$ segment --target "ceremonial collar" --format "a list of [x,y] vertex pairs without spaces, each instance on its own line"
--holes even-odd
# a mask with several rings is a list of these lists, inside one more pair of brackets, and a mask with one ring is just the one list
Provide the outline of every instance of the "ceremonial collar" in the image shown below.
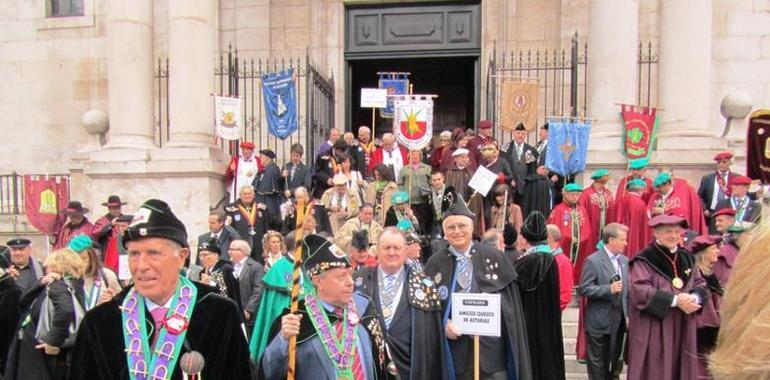
[[553,252],[549,245],[545,244],[541,244],[533,246],[526,250],[525,255],[528,255],[534,253],[547,253],[552,255],[550,256],[553,256]]

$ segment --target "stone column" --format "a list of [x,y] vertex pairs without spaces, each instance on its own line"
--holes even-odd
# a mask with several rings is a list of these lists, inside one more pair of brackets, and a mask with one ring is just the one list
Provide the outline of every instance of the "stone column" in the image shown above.
[[138,148],[145,149],[154,147],[153,102],[153,0],[138,0],[134,1],[108,0],[107,21],[109,122],[109,141],[105,148]]
[[660,136],[696,136],[706,137],[715,135],[709,125],[710,107],[712,11],[712,2],[696,0],[660,1],[660,29],[659,84],[661,115]]
[[587,80],[587,103],[589,116],[595,120],[592,129],[591,150],[617,150],[617,144],[612,145],[622,133],[622,120],[620,114],[620,107],[616,103],[635,104],[637,95],[637,75],[638,19],[639,7],[638,0],[590,0],[589,8]]
[[217,2],[208,0],[168,0],[168,29],[170,114],[170,136],[169,147],[213,146],[214,115],[213,99],[211,95],[214,91],[214,64],[216,52],[216,40],[215,19]]

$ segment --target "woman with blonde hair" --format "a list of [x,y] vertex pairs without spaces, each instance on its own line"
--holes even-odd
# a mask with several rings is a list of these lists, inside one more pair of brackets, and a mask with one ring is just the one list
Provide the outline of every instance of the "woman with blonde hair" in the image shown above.
[[286,251],[286,247],[284,243],[284,238],[282,234],[276,231],[270,230],[264,237],[263,242],[264,250],[263,255],[265,266],[265,272],[271,268],[282,256]]
[[740,253],[733,268],[723,298],[720,312],[721,322],[717,345],[709,360],[709,368],[715,379],[770,379],[770,305],[767,301],[770,297],[770,284],[767,280],[770,276],[770,265],[768,265],[768,246],[770,246],[770,222],[763,220],[760,225],[749,231],[742,231],[741,236]]
[[83,275],[84,291],[86,306],[86,310],[90,310],[96,306],[112,299],[121,289],[117,276],[113,271],[103,265],[97,250],[93,245],[91,238],[85,235],[78,235],[70,241],[68,247],[77,253],[83,261],[85,266]]
[[65,248],[53,252],[46,258],[44,266],[48,275],[27,291],[20,302],[22,313],[21,331],[16,335],[8,359],[8,364],[5,379],[67,379],[69,369],[68,358],[71,349],[74,344],[77,329],[85,311],[85,306],[82,282],[85,266],[79,255],[71,249]]

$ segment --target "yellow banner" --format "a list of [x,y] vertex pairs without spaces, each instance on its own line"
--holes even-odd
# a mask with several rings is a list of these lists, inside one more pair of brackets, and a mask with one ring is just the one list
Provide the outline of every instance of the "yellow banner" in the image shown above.
[[506,129],[513,130],[519,123],[523,123],[528,132],[530,132],[537,129],[539,88],[538,82],[526,82],[504,81],[502,88],[501,113],[501,120],[500,125]]

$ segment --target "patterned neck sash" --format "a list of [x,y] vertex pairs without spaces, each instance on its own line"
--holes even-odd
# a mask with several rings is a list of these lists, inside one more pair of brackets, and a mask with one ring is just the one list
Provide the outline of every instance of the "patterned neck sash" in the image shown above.
[[257,205],[252,202],[252,206],[248,209],[241,203],[238,207],[240,212],[247,221],[250,227],[254,227],[256,221],[257,211]]
[[342,329],[342,335],[338,338],[335,329],[330,322],[327,315],[327,311],[321,305],[315,294],[307,294],[305,297],[306,309],[313,325],[329,358],[334,366],[338,379],[353,379],[353,367],[355,352],[357,344],[357,330],[360,319],[355,310],[355,305],[352,299],[348,303],[339,322],[343,324]]
[[85,292],[86,296],[86,310],[90,310],[95,307],[101,294],[102,279],[103,273],[101,269],[100,269],[94,278],[93,285],[89,292]]
[[150,351],[145,314],[145,299],[132,288],[122,303],[121,310],[124,330],[123,332],[130,380],[163,380],[170,379],[178,359],[186,335],[187,329],[197,297],[197,289],[189,279],[180,276],[179,282],[162,328],[156,332],[156,341],[154,347]]

